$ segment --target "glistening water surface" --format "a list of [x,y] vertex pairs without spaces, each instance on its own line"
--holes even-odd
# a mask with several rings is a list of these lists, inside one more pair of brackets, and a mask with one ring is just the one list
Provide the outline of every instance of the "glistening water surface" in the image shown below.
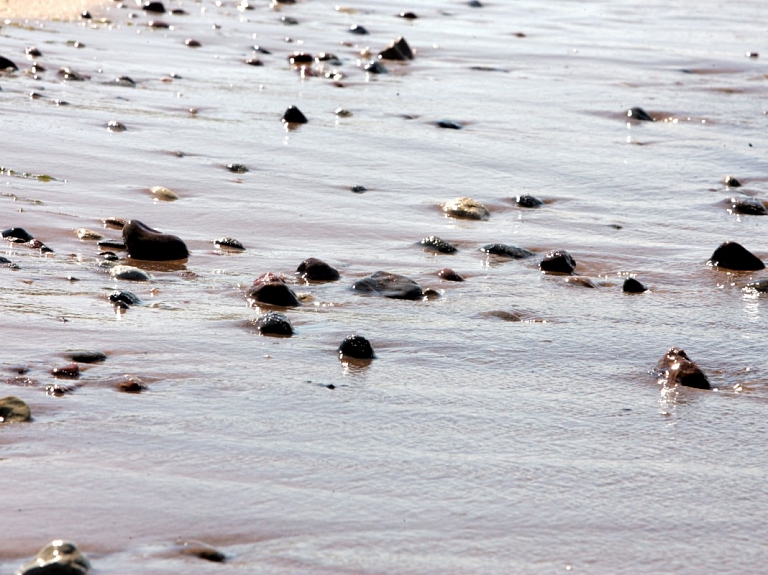
[[[705,265],[719,243],[733,239],[764,259],[766,217],[731,214],[728,198],[768,196],[765,36],[761,2],[561,1],[489,2],[478,8],[446,0],[335,3],[310,0],[293,5],[177,0],[165,5],[187,13],[155,15],[113,4],[89,22],[5,22],[0,33],[0,52],[21,68],[0,78],[2,228],[23,227],[55,251],[50,255],[5,241],[3,254],[20,269],[0,268],[2,339],[0,395],[15,395],[31,405],[33,422],[0,425],[0,489],[6,517],[0,526],[0,571],[11,572],[55,537],[76,540],[99,573],[446,573],[759,574],[768,560],[766,462],[768,384],[765,361],[765,297],[741,289],[767,272],[728,272]],[[99,264],[96,242],[79,240],[74,230],[85,227],[119,239],[101,218],[135,219],[183,238],[192,252],[183,268],[136,264],[153,274],[147,284],[113,280]],[[306,295],[304,306],[285,311],[297,330],[292,338],[261,337],[251,323],[261,311],[247,306],[243,290],[265,271],[292,275],[299,263],[313,255],[340,269],[340,282],[293,286]],[[379,269],[403,274],[440,293],[440,298],[406,301],[360,296],[351,284]],[[670,346],[681,346],[709,377],[713,391],[660,386],[651,370]],[[102,364],[85,365],[71,392],[58,397],[45,393],[68,350],[99,349],[109,356]],[[538,271],[537,262],[555,248],[567,250],[593,289]],[[417,57],[404,63],[385,61],[389,74],[367,74],[361,66],[398,36],[405,37]],[[367,367],[343,364],[334,350],[352,332],[369,338],[378,356]],[[458,196],[473,196],[492,212],[487,222],[446,218],[439,205]],[[201,540],[226,553],[227,563],[215,564],[176,553],[177,538]],[[294,51],[334,53],[342,63],[295,70],[287,60]],[[479,251],[489,242],[517,245],[537,253],[529,260],[507,260]],[[146,303],[116,314],[106,297],[114,288],[132,290]],[[435,234],[460,248],[454,255],[433,254],[416,243]],[[300,107],[310,122],[288,131],[279,118],[290,104]],[[119,393],[114,386],[128,374],[147,384],[142,394]],[[246,252],[223,252],[211,242],[226,235],[243,242]],[[623,294],[622,281],[631,274],[651,288],[644,294]],[[517,208],[512,200],[525,193],[546,201],[540,209]],[[641,105],[657,122],[627,122],[626,110]],[[447,266],[466,276],[464,283],[443,282],[435,273]],[[155,201],[152,186],[164,186],[179,194],[176,202]],[[87,79],[66,81],[56,72],[65,65]],[[435,126],[445,118],[464,126],[460,131]],[[726,188],[725,175],[736,175],[743,187]],[[226,170],[230,162],[250,168],[240,175]],[[110,132],[109,121],[124,123],[126,132]],[[368,35],[350,34],[353,23],[366,27]],[[43,55],[24,56],[33,44]]]

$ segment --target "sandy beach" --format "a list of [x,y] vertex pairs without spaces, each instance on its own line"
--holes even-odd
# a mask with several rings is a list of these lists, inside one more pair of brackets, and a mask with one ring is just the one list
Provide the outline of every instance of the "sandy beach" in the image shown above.
[[0,17],[15,19],[58,19],[65,20],[76,19],[85,10],[91,10],[107,3],[108,2],[95,0],[0,0]]

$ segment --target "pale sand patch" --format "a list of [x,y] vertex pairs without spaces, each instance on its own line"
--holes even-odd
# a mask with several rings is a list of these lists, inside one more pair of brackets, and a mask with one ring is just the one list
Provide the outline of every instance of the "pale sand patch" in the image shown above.
[[84,10],[94,10],[109,3],[108,0],[0,0],[0,19],[64,19],[68,20],[78,18]]

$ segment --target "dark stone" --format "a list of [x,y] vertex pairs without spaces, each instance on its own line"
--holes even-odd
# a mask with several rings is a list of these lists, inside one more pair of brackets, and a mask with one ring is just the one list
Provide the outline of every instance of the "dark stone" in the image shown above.
[[565,283],[570,285],[577,286],[594,289],[598,287],[590,278],[578,276],[572,276],[565,278]]
[[154,1],[148,1],[143,4],[142,8],[147,12],[161,14],[167,12],[162,2]]
[[163,233],[149,227],[137,220],[131,220],[123,229],[123,239],[130,257],[139,260],[164,261],[185,259],[189,257],[189,253],[185,244],[179,237]]
[[416,282],[411,279],[401,275],[383,271],[378,271],[368,277],[359,280],[353,284],[352,289],[361,293],[376,295],[394,299],[417,300],[423,298],[423,290]]
[[71,379],[75,379],[79,378],[80,374],[79,368],[77,364],[72,363],[65,366],[54,368],[51,370],[51,374],[55,377],[60,378]]
[[744,291],[751,292],[764,293],[768,293],[768,279],[761,279],[749,283],[744,286]]
[[233,238],[225,237],[213,241],[215,246],[221,248],[225,248],[231,250],[244,251],[245,249],[241,242]]
[[567,251],[561,250],[558,250],[549,252],[539,264],[540,271],[571,274],[575,268],[576,262]]
[[35,238],[29,232],[22,228],[11,228],[2,231],[2,237],[7,240],[16,243],[25,243],[33,240]]
[[293,124],[304,124],[308,122],[306,117],[296,106],[290,105],[286,110],[282,117],[282,121],[286,123]]
[[692,361],[682,349],[673,347],[662,357],[657,365],[656,370],[661,374],[664,379],[664,383],[668,385],[679,385],[701,389],[710,390],[711,386],[706,376],[696,364]]
[[374,74],[385,74],[389,72],[387,68],[377,60],[374,60],[367,63],[363,68],[366,72]]
[[414,55],[410,47],[407,42],[402,36],[393,41],[383,50],[378,54],[379,58],[383,59],[399,61],[411,60],[414,59]]
[[102,259],[106,261],[119,261],[120,258],[113,252],[109,251],[104,251],[99,253],[99,257]]
[[515,202],[518,207],[529,208],[538,208],[544,205],[543,201],[533,196],[529,195],[517,195],[515,201]]
[[226,561],[226,556],[222,553],[214,548],[206,544],[194,541],[187,541],[182,544],[181,554],[196,557],[200,559],[206,560],[211,562],[222,563]]
[[109,217],[101,219],[104,226],[109,228],[122,230],[127,224],[127,221],[123,219],[115,217]]
[[630,119],[640,121],[650,121],[652,122],[656,120],[650,115],[646,111],[639,107],[633,107],[627,111],[627,117]]
[[156,29],[169,29],[170,25],[167,23],[163,21],[157,20],[152,20],[147,23],[148,27]]
[[469,0],[467,3],[469,7],[478,8],[483,7],[483,4],[478,0]]
[[111,132],[119,133],[127,130],[127,127],[122,123],[113,119],[106,124],[107,129]]
[[27,404],[20,399],[14,396],[7,396],[0,399],[0,423],[7,422],[23,422],[30,421],[31,417],[31,413]]
[[444,268],[439,270],[437,274],[439,278],[448,281],[461,282],[465,279],[451,268]]
[[350,189],[353,193],[357,193],[359,194],[363,193],[367,191],[367,187],[360,185],[354,185],[350,187]]
[[491,254],[516,259],[522,259],[532,257],[536,254],[526,249],[504,244],[495,243],[486,245],[481,248],[481,251]]
[[425,248],[437,252],[447,254],[458,252],[457,248],[448,242],[436,236],[430,236],[422,239],[418,244]]
[[16,64],[7,58],[0,56],[0,70],[5,70],[9,69],[18,70],[18,68]]
[[82,75],[68,67],[63,67],[59,69],[58,74],[62,79],[70,81],[85,81],[86,77]]
[[406,19],[416,19],[419,17],[413,12],[409,11],[405,12],[406,11],[398,13],[398,17],[400,17]]
[[188,12],[182,9],[176,8],[177,9],[173,9],[169,12],[174,15],[179,15],[181,16],[188,15]]
[[119,76],[114,80],[110,83],[112,84],[124,87],[135,87],[136,83],[133,79],[127,76]]
[[292,289],[287,285],[283,279],[275,274],[269,272],[254,280],[253,285],[246,293],[246,297],[252,306],[258,302],[283,307],[295,307],[301,305]]
[[313,57],[311,54],[304,52],[295,52],[289,56],[289,63],[294,65],[309,64],[313,63]]
[[726,186],[731,187],[741,187],[741,182],[736,178],[733,176],[729,175],[724,178],[724,182]]
[[0,256],[0,266],[5,267],[12,267],[10,268],[17,267],[11,260],[10,260],[2,256]]
[[463,129],[463,125],[455,121],[447,119],[443,119],[436,122],[436,126],[441,128],[448,129],[459,130]]
[[184,41],[185,45],[192,48],[198,48],[202,46],[202,45],[198,40],[191,38],[189,38]]
[[374,359],[375,357],[374,351],[369,341],[364,337],[357,335],[352,335],[347,337],[343,340],[338,348],[339,356],[345,356],[357,359]]
[[623,284],[622,291],[626,293],[642,293],[648,290],[646,286],[639,281],[634,278],[627,278]]
[[229,163],[226,167],[230,172],[242,174],[243,173],[247,173],[249,170],[245,165],[241,164],[233,163]]
[[502,310],[495,310],[491,311],[480,314],[482,317],[499,319],[503,321],[512,322],[520,322],[524,319],[519,314]]
[[126,376],[125,380],[118,381],[115,385],[115,389],[120,392],[138,394],[148,389],[147,385],[139,379],[131,376]]
[[29,46],[25,49],[25,53],[29,56],[34,57],[41,57],[42,55],[41,51],[37,48],[33,46]]
[[312,257],[303,261],[298,267],[296,273],[300,275],[303,279],[309,282],[326,282],[335,281],[340,278],[339,272],[334,268],[325,262],[316,258]]
[[103,249],[123,251],[127,249],[125,244],[122,240],[109,239],[105,239],[97,242],[97,246]]
[[255,324],[261,334],[267,336],[291,336],[294,332],[293,328],[288,319],[284,314],[277,312],[269,312],[258,317]]
[[26,243],[26,246],[32,249],[38,249],[42,253],[53,253],[53,250],[44,244],[40,240],[34,239]]
[[139,297],[131,292],[122,290],[114,290],[108,297],[109,301],[114,304],[122,303],[128,306],[141,304],[142,302]]
[[272,54],[272,52],[263,47],[258,45],[254,45],[253,47],[252,45],[252,50],[263,54],[268,55]]
[[282,16],[280,19],[281,22],[286,25],[298,25],[299,23],[297,19],[292,17],[286,16]]
[[55,540],[40,551],[33,560],[20,568],[16,575],[84,575],[90,570],[90,562],[80,551],[74,543],[67,541]]
[[260,59],[256,58],[246,58],[245,63],[251,66],[263,66],[263,62]]
[[88,19],[88,20],[92,19],[92,16],[89,11],[83,11],[81,14],[81,18],[84,19]]
[[745,215],[768,215],[768,211],[762,201],[756,198],[750,197],[732,197],[729,201],[730,206],[729,210],[733,213]]
[[71,361],[81,363],[98,363],[106,361],[107,355],[100,351],[80,350],[81,351],[67,352],[66,357]]
[[364,27],[360,25],[354,24],[349,28],[349,32],[353,34],[360,35],[365,35],[369,34],[368,30]]
[[725,242],[716,249],[708,262],[709,265],[739,271],[755,271],[764,269],[765,265],[760,259],[736,242]]

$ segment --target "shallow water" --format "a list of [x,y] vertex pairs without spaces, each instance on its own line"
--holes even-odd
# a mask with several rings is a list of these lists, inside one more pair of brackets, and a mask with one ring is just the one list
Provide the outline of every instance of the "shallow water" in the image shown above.
[[[260,1],[251,12],[205,0],[176,2],[188,16],[163,15],[173,30],[150,30],[145,16],[112,6],[102,14],[113,24],[30,22],[3,25],[0,54],[28,67],[23,48],[35,44],[43,53],[39,78],[19,73],[0,78],[3,165],[2,228],[23,227],[56,251],[52,256],[10,244],[3,252],[20,270],[0,269],[4,378],[23,363],[32,385],[1,383],[2,395],[16,395],[31,405],[34,422],[0,427],[0,484],[8,516],[0,528],[0,571],[11,572],[53,538],[75,539],[101,574],[132,572],[367,573],[758,573],[768,558],[762,510],[768,502],[762,453],[768,396],[763,335],[766,300],[740,288],[767,272],[727,274],[704,264],[721,241],[735,240],[765,259],[765,218],[731,215],[723,201],[740,193],[766,197],[765,64],[744,54],[765,51],[757,1],[671,6],[665,2],[500,2],[473,9],[460,2],[353,3],[354,14],[317,0],[273,10]],[[107,216],[134,218],[184,238],[193,253],[183,269],[151,268],[150,284],[117,282],[96,266],[96,243],[77,240],[74,230],[83,226],[117,239],[121,232],[100,227]],[[320,257],[341,269],[339,283],[295,287],[312,300],[288,314],[298,333],[290,339],[263,338],[249,324],[259,313],[246,305],[242,289],[267,270],[288,275],[308,256]],[[443,293],[441,299],[412,302],[363,297],[350,291],[352,282],[380,269],[401,273]],[[705,371],[718,391],[662,388],[650,370],[672,345],[681,346]],[[46,396],[50,368],[65,364],[64,351],[83,348],[104,350],[108,361],[84,368],[76,390],[61,397]],[[391,63],[388,75],[367,75],[357,66],[361,48],[381,49],[401,34],[417,53],[412,63]],[[567,249],[598,289],[586,289],[537,272],[538,258],[551,249]],[[342,87],[321,76],[301,78],[286,60],[294,50],[337,53]],[[351,332],[370,338],[378,356],[367,368],[340,364],[334,348]],[[492,210],[485,223],[444,218],[438,204],[466,194]],[[174,553],[176,538],[203,540],[226,553],[229,562],[220,566]],[[485,256],[478,248],[498,241],[538,252],[532,260],[510,261]],[[115,315],[105,296],[116,287],[136,292],[146,303]],[[436,234],[461,248],[455,255],[432,255],[414,244]],[[310,123],[288,132],[278,119],[292,103],[305,113]],[[113,385],[128,373],[149,386],[142,394],[117,393]],[[509,199],[526,192],[548,201],[542,210],[518,210]],[[248,248],[244,253],[222,253],[210,241],[232,235]],[[625,275],[634,274],[652,290],[639,296],[620,292]],[[627,125],[625,112],[640,105],[660,121]],[[244,65],[254,43],[272,50],[260,68]],[[155,203],[148,188],[166,185],[182,199]],[[91,77],[85,82],[62,82],[55,73],[63,65]],[[465,283],[442,282],[435,274],[448,266],[468,277]],[[135,89],[104,84],[123,74],[137,81]],[[502,322],[491,311],[516,312],[526,321]],[[436,128],[440,118],[464,123],[460,131]],[[727,190],[724,175],[738,176],[745,187]],[[369,37],[348,34],[353,22],[369,28]],[[225,170],[230,161],[250,167],[244,175]],[[404,9],[420,14],[413,22],[394,17]],[[111,119],[126,124],[125,133],[107,131]],[[285,27],[279,16],[294,16],[300,24]],[[348,119],[334,116],[338,106],[354,112]],[[184,46],[186,37],[201,41],[199,50]]]

